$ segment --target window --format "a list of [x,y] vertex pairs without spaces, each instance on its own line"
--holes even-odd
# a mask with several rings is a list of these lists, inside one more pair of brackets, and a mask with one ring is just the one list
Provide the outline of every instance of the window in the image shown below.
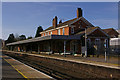
[[74,31],[74,27],[71,27],[71,32],[73,35]]
[[63,36],[64,34],[64,27],[63,29]]
[[52,32],[51,30],[51,34],[52,36]]
[[49,31],[48,34],[49,36]]
[[58,35],[60,35],[60,29],[58,29]]

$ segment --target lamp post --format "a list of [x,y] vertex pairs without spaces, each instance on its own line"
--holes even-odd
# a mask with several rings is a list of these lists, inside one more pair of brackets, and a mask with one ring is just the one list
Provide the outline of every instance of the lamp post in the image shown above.
[[87,57],[87,39],[86,28],[85,29],[85,57]]
[[107,40],[105,38],[105,45],[104,43],[105,49],[105,61],[107,61],[106,57],[107,45]]

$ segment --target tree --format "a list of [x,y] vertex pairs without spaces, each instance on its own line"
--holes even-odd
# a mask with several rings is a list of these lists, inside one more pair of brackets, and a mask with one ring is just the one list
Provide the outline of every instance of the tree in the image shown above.
[[14,36],[16,41],[17,41],[21,40],[19,38],[19,34],[15,33],[15,35]]
[[32,36],[30,36],[26,39],[32,39]]
[[11,43],[16,41],[13,33],[11,34],[10,34],[8,38],[5,42],[6,43]]
[[19,40],[25,40],[26,38],[26,36],[24,35],[20,35],[19,38]]
[[39,26],[37,29],[35,37],[40,37],[41,36],[40,32],[44,31],[43,30],[42,26]]

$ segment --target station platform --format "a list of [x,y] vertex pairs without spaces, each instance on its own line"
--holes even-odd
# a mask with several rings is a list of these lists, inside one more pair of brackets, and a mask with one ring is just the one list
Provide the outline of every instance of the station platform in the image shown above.
[[15,80],[54,80],[54,78],[50,77],[50,76],[43,73],[35,69],[20,62],[10,57],[3,54],[0,58],[2,59],[2,80],[10,80],[8,79]]
[[[112,58],[108,59],[108,57],[106,62],[104,58],[105,57],[100,58],[94,57],[90,57],[84,58],[86,57],[82,57],[79,55],[74,56],[72,55],[66,55],[66,58],[64,55],[56,54],[49,54],[51,55],[47,54],[41,53],[40,54],[36,53],[20,52],[16,52],[14,53],[26,54],[35,56],[46,57],[58,59],[63,60],[75,62],[80,63],[88,64],[97,66],[101,66],[111,68],[120,69],[120,57],[118,57],[115,59]],[[9,52],[15,52],[13,51],[6,51]]]

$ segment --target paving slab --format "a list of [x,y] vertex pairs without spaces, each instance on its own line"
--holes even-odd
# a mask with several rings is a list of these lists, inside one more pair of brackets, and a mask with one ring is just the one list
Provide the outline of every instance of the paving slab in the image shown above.
[[[11,74],[12,78],[21,78],[25,78],[29,80],[29,79],[33,79],[32,80],[34,79],[37,80],[35,79],[42,80],[46,79],[45,80],[47,79],[50,80],[54,80],[54,78],[49,76],[50,75],[47,75],[35,69],[20,62],[8,56],[4,55],[2,57],[4,62],[5,61],[8,63],[6,64],[10,66],[7,66],[12,68],[12,70],[13,70],[18,73],[16,75],[12,74],[14,72],[12,71],[11,71],[8,69],[11,69],[6,67],[9,73],[9,71],[11,72]],[[5,78],[6,77],[7,78],[11,78],[10,76],[7,76],[8,73],[3,73],[6,74]],[[19,73],[19,77],[18,75]]]

